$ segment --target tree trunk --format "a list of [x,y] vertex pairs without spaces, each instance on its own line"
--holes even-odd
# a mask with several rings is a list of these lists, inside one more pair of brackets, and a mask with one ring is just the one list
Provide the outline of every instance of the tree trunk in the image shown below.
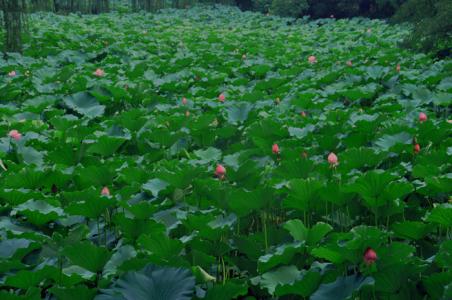
[[1,5],[3,9],[3,17],[4,27],[6,32],[5,39],[5,52],[22,52],[22,34],[24,27],[24,17],[26,9],[26,0],[1,0]]
[[29,2],[30,6],[29,8],[31,12],[44,11],[51,11],[51,12],[55,11],[54,2],[53,0],[32,0],[30,1]]

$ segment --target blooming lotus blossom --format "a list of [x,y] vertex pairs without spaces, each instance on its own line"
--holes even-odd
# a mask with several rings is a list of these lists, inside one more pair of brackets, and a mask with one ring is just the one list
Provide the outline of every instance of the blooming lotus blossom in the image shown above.
[[397,64],[396,69],[397,72],[400,72],[401,68],[400,64]]
[[281,152],[280,151],[278,144],[273,144],[272,147],[272,152],[277,155]]
[[331,152],[328,156],[328,163],[332,166],[336,166],[338,163],[338,158],[335,153]]
[[109,188],[105,186],[105,187],[102,188],[101,193],[102,196],[110,196],[110,192]]
[[222,92],[218,97],[218,99],[220,102],[224,102],[226,97],[225,96]]
[[98,77],[103,77],[105,74],[104,70],[103,70],[99,68],[93,73],[93,74]]
[[8,135],[10,135],[8,136],[17,141],[19,141],[21,139],[22,135],[18,130],[11,130]]
[[9,77],[15,77],[17,75],[15,71],[13,70],[14,71],[10,71],[8,74]]
[[182,104],[185,105],[186,105],[188,101],[187,100],[184,96],[182,99]]
[[363,259],[366,264],[369,265],[373,264],[377,259],[377,255],[375,251],[371,248],[369,248],[371,247],[367,248],[363,256]]
[[225,177],[226,171],[225,167],[220,164],[218,164],[215,171],[215,175],[220,179],[223,179]]
[[311,56],[308,57],[308,62],[312,64],[317,63],[317,61],[316,57],[311,55]]
[[347,66],[350,66],[350,68],[353,64],[351,60],[349,60],[346,62]]
[[419,121],[422,122],[427,121],[427,119],[428,119],[426,114],[422,112],[419,114]]
[[419,153],[421,149],[419,144],[417,143],[413,146],[413,150],[415,154]]
[[306,117],[307,115],[305,111],[303,111],[299,114],[303,117]]

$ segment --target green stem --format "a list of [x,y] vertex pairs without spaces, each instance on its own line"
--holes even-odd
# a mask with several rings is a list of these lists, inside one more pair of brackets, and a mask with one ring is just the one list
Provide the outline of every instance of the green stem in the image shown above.
[[268,249],[268,238],[267,234],[266,217],[266,212],[263,212],[262,217],[262,222],[264,234],[264,239],[266,252]]

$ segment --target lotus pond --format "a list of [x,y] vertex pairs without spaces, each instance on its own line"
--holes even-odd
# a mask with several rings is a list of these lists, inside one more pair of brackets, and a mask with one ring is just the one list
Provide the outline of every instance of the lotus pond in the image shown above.
[[368,19],[295,21],[222,7],[166,10],[157,14],[110,13],[94,16],[34,14],[29,21],[29,37],[23,54],[0,58],[0,299],[313,299],[452,299],[452,125],[449,119],[452,96],[452,61],[435,61],[425,54],[409,52],[397,46],[409,28],[391,26],[382,21]]

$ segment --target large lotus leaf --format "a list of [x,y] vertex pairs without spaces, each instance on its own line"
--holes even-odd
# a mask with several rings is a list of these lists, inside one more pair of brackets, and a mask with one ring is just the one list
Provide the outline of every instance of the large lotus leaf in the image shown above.
[[12,239],[5,239],[0,242],[0,258],[5,259],[10,259],[14,257],[20,258],[26,254],[34,249],[39,248],[39,244],[27,239],[19,238]]
[[349,192],[346,191],[346,187],[343,185],[337,182],[332,181],[327,183],[324,187],[320,189],[319,194],[320,198],[327,202],[333,203],[335,205],[343,206],[353,195]]
[[84,268],[92,272],[97,272],[102,271],[105,265],[111,257],[110,251],[104,247],[97,246],[87,241],[83,241],[75,244],[66,246],[62,253],[74,264]]
[[452,283],[452,271],[447,272],[435,273],[434,273],[427,277],[422,280],[423,284],[425,287],[429,295],[433,299],[441,299],[442,296],[444,292],[445,288],[448,284]]
[[107,157],[113,155],[127,139],[121,137],[109,136],[101,136],[93,143],[87,148],[87,153],[90,153],[102,155],[102,156]]
[[[118,228],[125,238],[134,240],[142,234],[148,234],[153,235],[163,233],[166,229],[164,224],[159,223],[154,220],[149,218],[141,219],[131,218],[127,217],[123,214],[116,214],[113,218],[114,223],[118,226]],[[134,205],[134,209],[136,206],[138,205]],[[141,206],[137,207],[140,208]]]
[[285,223],[284,225],[284,229],[288,230],[291,235],[295,240],[300,241],[306,241],[307,238],[309,233],[309,229],[305,227],[305,226],[302,221],[298,219],[293,219],[295,220],[290,220]]
[[287,178],[301,178],[305,179],[309,177],[312,173],[315,167],[314,163],[310,160],[299,158],[301,159],[289,160],[283,160],[275,170],[274,169],[275,176],[286,179]]
[[277,269],[273,271],[267,272],[258,277],[252,278],[251,281],[254,285],[258,285],[262,288],[266,289],[272,295],[273,295],[277,286],[282,285],[291,284],[296,281],[300,279],[302,273],[295,266],[291,265],[292,266],[284,266]]
[[343,277],[338,277],[334,282],[321,284],[315,293],[312,294],[310,298],[312,300],[344,300],[349,298],[355,292],[359,291],[363,286],[370,285],[374,285],[374,279],[371,277],[365,277],[361,275],[353,275],[349,276]]
[[437,193],[451,193],[452,191],[452,173],[448,173],[448,174],[441,176],[430,176],[424,179],[426,183],[428,188]]
[[361,147],[362,148],[349,148],[345,151],[340,153],[341,169],[345,168],[349,170],[354,169],[359,169],[365,167],[373,167],[379,164],[382,160],[384,156],[382,153],[376,153],[373,149],[369,148],[365,148]]
[[96,294],[98,290],[89,288],[85,285],[76,285],[78,286],[70,287],[61,287],[55,286],[50,289],[50,292],[54,295],[59,299],[76,300],[92,300]]
[[29,189],[34,190],[38,189],[44,180],[44,177],[48,174],[40,170],[32,169],[32,167],[26,167],[17,172],[9,174],[5,179],[4,177],[3,186],[6,188]]
[[429,225],[422,222],[416,221],[405,221],[401,222],[393,223],[392,228],[397,237],[406,238],[416,240],[422,239],[424,237],[429,233],[432,231],[432,226]]
[[311,270],[307,271],[302,271],[302,275],[301,278],[290,284],[280,285],[276,286],[275,295],[279,296],[292,295],[298,295],[303,297],[307,297],[317,290],[322,278],[321,274],[316,271]]
[[339,249],[334,249],[330,247],[318,247],[311,250],[311,255],[317,258],[318,258],[331,262],[335,264],[340,264],[344,262],[346,258],[344,255],[344,251]]
[[439,248],[439,250],[435,258],[435,262],[440,266],[446,269],[451,269],[452,267],[452,240],[447,240],[443,242],[442,242]]
[[307,245],[312,246],[316,245],[320,240],[330,232],[333,228],[328,224],[321,222],[316,223],[313,227],[309,229],[305,227],[303,223],[300,220],[296,219],[294,220],[290,220],[285,223],[284,228],[289,231],[289,232],[295,240],[306,242]]
[[391,135],[385,135],[383,136],[375,142],[375,144],[379,149],[387,151],[398,145],[408,145],[412,143],[412,135],[406,132],[402,132],[397,134]]
[[44,157],[46,153],[46,151],[39,151],[34,148],[30,146],[26,146],[22,144],[17,147],[17,152],[21,157],[24,163],[29,164],[29,165],[33,164],[37,166],[42,166]]
[[265,191],[266,190],[262,189],[251,191],[244,189],[232,189],[228,195],[228,205],[231,210],[237,215],[241,217],[245,216],[253,212],[253,211],[257,211],[261,208],[265,206],[267,202],[265,195]]
[[203,299],[210,300],[219,300],[236,299],[241,297],[239,296],[244,296],[247,294],[248,290],[246,285],[241,283],[237,283],[229,280],[224,284],[219,284],[215,285],[207,291],[206,297]]
[[347,187],[346,191],[350,192],[354,192],[360,195],[363,200],[364,200],[365,204],[372,208],[382,206],[387,204],[388,199],[382,196],[388,186],[389,183],[395,179],[395,176],[389,173],[382,170],[374,170],[366,173],[362,176],[358,178],[355,182],[351,184]]
[[101,290],[103,293],[95,297],[96,300],[147,300],[151,299],[180,300],[188,300],[192,298],[195,288],[195,279],[189,270],[178,268],[165,268],[148,265],[143,270],[136,272],[128,272],[117,281],[108,289]]
[[290,181],[289,188],[290,186],[289,196],[285,199],[283,203],[285,207],[297,209],[303,211],[307,211],[312,207],[313,203],[318,197],[319,191],[322,187],[322,183],[320,181],[312,179],[295,179]]
[[431,211],[432,212],[427,213],[426,219],[429,223],[430,222],[442,225],[446,227],[452,227],[452,204],[448,203],[444,203],[434,207]]
[[92,187],[99,188],[111,185],[112,181],[116,174],[116,172],[112,170],[106,165],[91,165],[93,166],[88,166],[79,169],[75,169],[74,173],[75,181],[79,188],[79,189],[83,189]]
[[19,214],[26,216],[28,221],[33,224],[40,226],[45,224],[51,221],[55,221],[60,217],[64,216],[64,212],[60,207],[54,206],[45,201],[41,200],[30,200],[14,208],[13,212]]
[[7,285],[13,287],[24,289],[24,290],[30,287],[35,286],[39,286],[41,283],[50,278],[55,279],[60,277],[59,270],[52,266],[45,265],[44,267],[31,270],[22,270],[14,274],[7,277],[6,282]]
[[93,118],[101,116],[104,114],[105,106],[99,104],[94,96],[86,92],[78,92],[78,93],[68,96],[64,98],[64,102],[68,107],[85,116],[89,118]]
[[5,291],[4,290],[0,291],[0,298],[6,300],[38,300],[42,299],[41,294],[41,290],[42,289],[38,288],[31,287],[27,289],[25,294],[23,295],[17,295],[16,293]]
[[258,272],[261,273],[265,272],[279,265],[287,264],[291,261],[295,254],[300,252],[302,248],[302,244],[299,242],[295,242],[297,243],[285,244],[281,245],[277,247],[272,251],[270,253],[260,257],[258,260]]
[[154,260],[157,260],[156,263],[169,262],[176,257],[178,257],[183,248],[182,242],[176,239],[172,239],[168,237],[165,234],[161,233],[159,234],[147,235],[143,234],[136,240],[141,249],[147,251],[152,255]]
[[245,122],[247,120],[249,112],[253,109],[253,105],[247,102],[234,102],[236,103],[230,105],[226,110],[227,114],[227,118],[228,122],[232,123],[232,124]]
[[89,189],[81,192],[66,193],[64,196],[71,200],[72,200],[69,204],[65,209],[65,212],[71,215],[78,215],[91,218],[97,218],[105,213],[106,209],[114,205],[115,201],[113,198],[105,196],[101,196],[99,191],[93,189]]
[[161,191],[164,191],[169,185],[167,182],[158,178],[155,178],[150,180],[142,186],[145,191],[149,191],[154,197],[157,197]]
[[367,247],[371,247],[375,248],[379,245],[384,242],[387,237],[386,233],[376,227],[370,226],[361,225],[353,228],[349,231],[353,234],[353,238],[346,243],[346,247],[349,249],[359,251],[364,251]]
[[290,137],[291,136],[293,136],[299,139],[302,139],[309,135],[309,134],[315,130],[315,126],[311,124],[308,124],[303,128],[289,127],[288,129]]
[[219,161],[221,157],[221,150],[220,150],[216,148],[210,147],[205,150],[198,150],[194,151],[194,154],[198,157],[200,158],[199,163],[206,164],[206,163],[215,162]]
[[102,275],[107,277],[116,275],[116,273],[119,267],[126,261],[136,256],[138,254],[137,253],[134,248],[130,245],[124,245],[115,251],[108,262],[105,264]]

